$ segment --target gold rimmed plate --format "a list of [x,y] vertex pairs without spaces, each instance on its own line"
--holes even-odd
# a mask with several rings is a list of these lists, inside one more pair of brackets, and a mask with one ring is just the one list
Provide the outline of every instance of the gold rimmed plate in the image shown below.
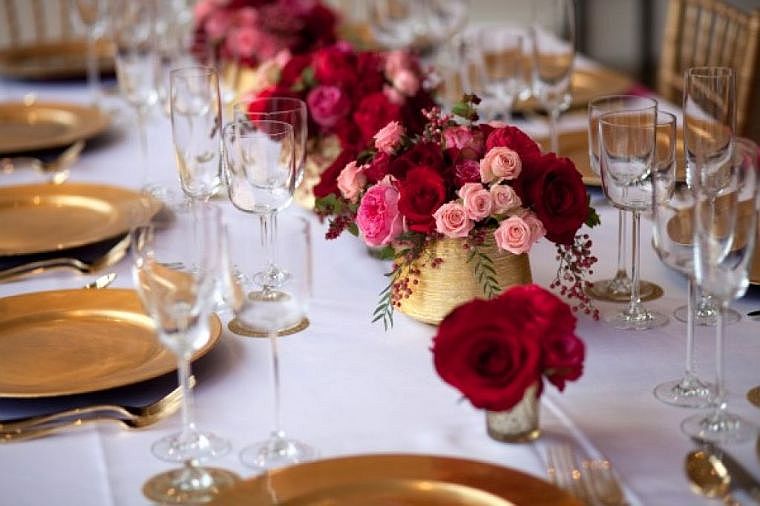
[[[30,293],[0,299],[0,397],[17,398],[49,397],[93,392],[132,384],[160,376],[176,369],[176,357],[159,343],[152,321],[144,312],[137,294],[134,290],[120,289],[88,290],[78,289]],[[209,340],[192,358],[200,358],[215,346],[221,336],[221,322],[215,314],[211,319]]]
[[[0,75],[18,79],[61,79],[82,77],[86,75],[86,55],[87,47],[86,40],[72,40],[35,44],[8,48],[0,51]],[[100,40],[95,48],[98,56],[99,69],[103,72],[113,72],[112,42]]]
[[109,126],[109,118],[97,108],[68,103],[31,101],[32,102],[8,102],[0,103],[0,154],[8,154],[64,147],[83,139],[89,139],[103,132]]
[[[0,237],[0,256],[24,255],[60,251],[93,243],[121,235],[128,231],[134,219],[141,217],[139,213],[145,201],[143,195],[128,189],[104,185],[77,183],[68,183],[63,185],[52,185],[46,184],[0,187],[0,221],[4,230]],[[157,208],[157,203],[150,201],[150,205]]]
[[482,506],[581,506],[579,502],[558,488],[542,480],[509,468],[463,459],[422,455],[367,455],[336,458],[307,463],[272,471],[241,482],[221,494],[211,504],[219,506],[246,505],[273,506],[315,506],[319,505],[342,506],[382,506],[396,504],[408,506],[450,506],[459,505]]

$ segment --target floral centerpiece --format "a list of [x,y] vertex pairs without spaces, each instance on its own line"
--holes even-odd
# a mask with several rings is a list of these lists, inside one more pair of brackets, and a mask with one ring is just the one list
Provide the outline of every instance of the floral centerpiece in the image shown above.
[[477,408],[486,409],[489,434],[497,439],[508,441],[519,441],[533,439],[538,436],[538,397],[542,394],[544,378],[563,392],[567,381],[577,380],[582,375],[585,352],[585,345],[575,334],[576,319],[567,304],[550,292],[536,285],[513,286],[495,299],[487,300],[477,299],[456,308],[442,321],[433,342],[432,350],[435,368],[442,379],[459,390]]
[[[436,107],[426,112],[427,121],[420,135],[400,121],[390,121],[376,132],[369,147],[354,160],[339,159],[344,165],[331,192],[317,201],[317,212],[332,219],[326,236],[333,239],[346,229],[360,235],[368,246],[382,248],[382,256],[395,260],[389,284],[375,313],[375,319],[391,325],[394,307],[405,310],[404,304],[423,284],[420,273],[439,268],[450,259],[451,254],[442,255],[436,247],[449,244],[448,251],[466,251],[473,277],[479,282],[483,292],[456,298],[459,281],[441,291],[446,302],[436,314],[418,319],[436,324],[454,306],[478,295],[492,297],[511,284],[530,282],[530,272],[502,280],[497,263],[499,259],[524,259],[523,265],[507,265],[502,271],[521,271],[527,268],[527,254],[538,240],[545,238],[556,244],[559,266],[554,285],[561,293],[578,301],[577,308],[598,318],[598,314],[583,290],[588,284],[584,277],[596,260],[591,253],[589,236],[578,232],[584,222],[593,227],[599,219],[591,206],[581,176],[570,159],[542,153],[538,145],[518,128],[503,124],[478,124],[475,107],[480,99],[469,94],[454,110],[456,117],[444,116]],[[332,183],[322,181],[322,189]]]
[[195,7],[195,43],[213,48],[218,57],[242,66],[255,67],[285,50],[295,54],[303,53],[336,42],[336,14],[319,0],[200,0]]

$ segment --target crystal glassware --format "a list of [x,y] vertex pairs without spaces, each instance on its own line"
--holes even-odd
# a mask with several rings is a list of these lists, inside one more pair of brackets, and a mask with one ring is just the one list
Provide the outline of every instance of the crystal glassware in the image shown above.
[[210,336],[210,321],[217,278],[222,261],[223,250],[218,235],[221,225],[220,209],[205,205],[196,205],[187,200],[186,205],[174,207],[172,223],[166,226],[144,221],[132,233],[131,242],[134,259],[133,270],[134,283],[147,313],[155,323],[159,341],[177,357],[179,381],[182,389],[182,428],[180,432],[163,438],[153,444],[152,453],[160,459],[176,463],[183,463],[182,467],[151,477],[142,489],[148,498],[160,503],[196,503],[207,502],[221,490],[233,484],[238,478],[235,474],[221,469],[200,467],[202,461],[228,453],[230,446],[227,441],[211,433],[198,431],[194,420],[192,392],[189,382],[191,356],[207,342]]
[[72,0],[72,7],[70,11],[75,20],[84,24],[87,30],[87,52],[86,56],[87,78],[88,87],[93,105],[101,108],[102,92],[100,78],[99,59],[97,43],[104,36],[108,28],[109,12],[109,0]]
[[694,189],[695,208],[692,214],[695,278],[704,293],[712,297],[719,309],[716,330],[716,393],[711,412],[706,415],[698,414],[685,419],[680,426],[688,436],[719,443],[743,442],[757,437],[758,427],[751,422],[727,410],[727,393],[725,384],[724,313],[731,301],[744,294],[749,284],[748,272],[754,250],[757,232],[758,200],[758,159],[760,152],[756,144],[748,139],[736,139],[731,141],[732,156],[722,155],[720,161],[715,159],[703,164],[701,153],[697,150],[690,181]]
[[549,117],[550,150],[559,154],[558,122],[561,111],[567,108],[571,101],[570,88],[575,56],[575,0],[536,0],[532,3],[533,9],[533,23],[531,29],[531,38],[533,54],[532,79],[533,93],[541,105],[547,110]]
[[[618,235],[617,270],[612,278],[594,281],[592,286],[587,289],[588,295],[597,300],[616,302],[626,302],[630,300],[631,292],[631,281],[628,275],[626,263],[627,259],[626,245],[627,225],[627,211],[619,208],[618,215]],[[615,111],[639,108],[651,103],[650,99],[629,95],[607,95],[594,98],[588,105],[588,138],[590,167],[596,175],[600,175],[598,120],[602,114]],[[640,280],[639,294],[642,299],[646,299],[662,291],[660,287],[650,281]]]
[[[724,163],[731,156],[736,122],[735,76],[733,69],[726,67],[696,67],[686,70],[684,78],[683,111],[684,123],[684,143],[687,167],[687,181],[696,162],[696,157],[701,156],[707,166]],[[712,326],[717,323],[718,308],[709,297],[702,294],[697,298],[696,325]],[[741,317],[739,313],[729,308],[722,317],[725,324],[738,322]],[[684,321],[685,309],[677,308],[673,314],[677,319]]]
[[219,188],[221,184],[222,154],[223,150],[222,135],[222,106],[220,97],[219,80],[216,70],[212,67],[195,66],[171,70],[170,75],[170,106],[172,135],[182,190],[190,199],[208,201]]
[[611,112],[602,115],[599,119],[599,141],[600,163],[603,189],[606,196],[616,207],[632,211],[632,270],[631,299],[626,309],[607,316],[606,320],[617,329],[644,330],[663,325],[669,321],[667,317],[642,305],[639,293],[640,261],[640,212],[652,209],[652,174],[654,167],[657,112],[657,103],[650,99],[643,108]]
[[694,365],[694,331],[695,288],[693,281],[693,243],[689,233],[691,229],[690,217],[693,212],[695,202],[692,189],[683,181],[678,181],[676,177],[676,162],[677,124],[675,116],[666,112],[658,112],[656,140],[655,166],[652,180],[653,190],[653,245],[660,259],[669,267],[687,276],[688,280],[687,300],[689,309],[686,333],[686,357],[683,377],[656,385],[654,392],[655,397],[665,403],[677,406],[695,408],[708,406],[713,394],[713,387],[696,376]]

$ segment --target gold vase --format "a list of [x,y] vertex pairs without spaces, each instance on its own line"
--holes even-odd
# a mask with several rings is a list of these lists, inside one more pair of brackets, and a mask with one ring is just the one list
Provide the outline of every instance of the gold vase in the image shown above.
[[538,382],[527,388],[522,400],[511,409],[503,411],[486,411],[486,421],[487,431],[490,437],[501,442],[517,443],[533,441],[540,436],[539,421],[540,404],[538,397]]
[[[417,320],[429,324],[438,325],[453,308],[472,299],[485,297],[482,287],[476,276],[474,263],[467,260],[471,250],[465,249],[465,240],[445,238],[433,242],[414,265],[420,272],[415,278],[417,282],[412,287],[412,292],[410,296],[401,300],[400,311]],[[495,276],[501,291],[512,285],[526,284],[532,281],[528,254],[515,255],[507,252],[500,252],[491,238],[483,245],[479,247],[480,252],[488,255],[493,262]],[[434,268],[431,261],[434,257],[444,260]]]

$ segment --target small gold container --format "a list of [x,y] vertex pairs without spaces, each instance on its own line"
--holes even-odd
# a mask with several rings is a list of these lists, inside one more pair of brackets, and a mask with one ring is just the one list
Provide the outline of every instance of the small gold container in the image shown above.
[[498,441],[512,443],[519,443],[532,441],[540,437],[539,420],[540,405],[538,395],[538,383],[535,383],[526,389],[523,399],[511,409],[503,411],[486,411],[486,421],[487,431],[490,437]]

